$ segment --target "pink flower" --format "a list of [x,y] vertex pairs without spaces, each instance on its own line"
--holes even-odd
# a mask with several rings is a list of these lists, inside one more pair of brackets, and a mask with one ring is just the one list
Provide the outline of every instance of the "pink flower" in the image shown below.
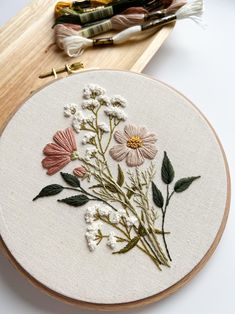
[[80,166],[76,168],[73,170],[74,175],[78,176],[79,177],[83,177],[86,173],[87,172],[85,168],[82,166]]
[[131,167],[139,166],[143,164],[145,159],[152,159],[156,156],[157,150],[155,144],[157,140],[156,135],[152,133],[149,133],[145,127],[139,127],[132,125],[128,125],[124,127],[124,132],[116,131],[114,135],[115,140],[120,144],[113,146],[110,150],[110,154],[113,159],[117,161],[121,161],[125,159],[128,166]]
[[50,175],[54,174],[60,170],[72,160],[74,160],[78,158],[77,152],[77,148],[73,131],[70,127],[66,129],[61,131],[57,131],[53,137],[54,143],[49,143],[44,147],[43,152],[46,156],[42,161],[42,166],[47,169],[47,174]]

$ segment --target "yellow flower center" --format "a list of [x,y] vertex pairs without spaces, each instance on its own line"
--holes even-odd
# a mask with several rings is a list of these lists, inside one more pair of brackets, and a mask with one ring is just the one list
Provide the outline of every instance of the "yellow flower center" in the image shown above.
[[127,143],[127,147],[134,149],[135,149],[139,148],[143,146],[143,140],[138,136],[133,136],[129,139],[128,139]]

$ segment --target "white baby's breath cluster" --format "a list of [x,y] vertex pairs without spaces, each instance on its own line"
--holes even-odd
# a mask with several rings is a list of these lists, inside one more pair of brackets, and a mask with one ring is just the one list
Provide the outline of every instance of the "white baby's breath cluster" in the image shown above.
[[[103,223],[98,220],[102,218],[108,220],[112,224],[119,224],[122,218],[126,221],[126,225],[130,227],[134,225],[136,226],[138,222],[137,218],[134,216],[127,216],[125,209],[119,209],[115,211],[108,206],[101,204],[95,204],[94,206],[87,208],[84,216],[85,222],[89,225],[86,232],[85,236],[87,240],[88,248],[89,246],[90,251],[94,251],[96,247],[98,242],[102,236],[101,227]],[[116,248],[117,241],[117,237],[113,231],[104,237],[107,238],[107,246],[112,250]]]
[[86,133],[83,138],[82,140],[82,144],[84,145],[89,144],[93,144],[93,142],[92,142],[95,137],[95,134],[93,133]]

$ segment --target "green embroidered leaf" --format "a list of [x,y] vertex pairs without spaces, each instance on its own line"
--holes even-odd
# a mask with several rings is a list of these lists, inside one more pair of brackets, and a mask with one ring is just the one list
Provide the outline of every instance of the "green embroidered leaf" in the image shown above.
[[60,173],[65,182],[69,185],[73,187],[80,187],[80,183],[79,179],[75,176],[70,174],[61,172],[62,173]]
[[77,195],[69,197],[64,199],[58,200],[58,202],[66,203],[67,204],[71,206],[77,207],[85,205],[90,200],[86,195],[80,194],[82,195]]
[[110,184],[112,183],[105,185],[105,188],[111,192],[114,193],[118,193],[118,191],[114,184]]
[[162,164],[161,173],[162,179],[165,184],[169,184],[173,181],[175,173],[174,174],[174,170],[170,160],[169,159],[166,152],[164,152],[164,156]]
[[120,250],[116,252],[113,252],[113,254],[122,254],[126,253],[132,249],[136,246],[140,238],[138,237],[134,237],[134,238],[130,240],[126,246]]
[[[139,225],[138,230],[138,236],[139,234],[142,238],[143,237],[147,235],[146,229],[141,225]],[[163,233],[160,229],[156,229],[155,227],[154,231],[154,233],[158,234],[170,234],[170,232],[166,232],[166,231]],[[153,232],[150,228],[149,229],[148,227],[148,231],[151,235]]]
[[192,183],[194,181],[197,179],[198,179],[202,176],[195,176],[197,177],[193,177],[183,178],[179,180],[175,183],[174,190],[177,194],[178,193],[185,191]]
[[126,194],[127,198],[130,199],[134,194],[134,192],[130,190],[128,190]]
[[118,173],[117,184],[121,187],[124,183],[125,179],[124,174],[122,170],[120,165],[118,163]]
[[95,184],[97,185],[90,186],[89,189],[100,188],[104,187],[103,186],[102,184]]
[[164,204],[164,199],[161,192],[156,186],[154,183],[155,182],[152,182],[152,186],[153,200],[156,206],[160,208],[162,208]]
[[34,198],[33,197],[33,201],[34,201],[39,198],[48,196],[52,196],[57,194],[61,192],[63,189],[63,187],[57,184],[53,184],[49,185],[43,188],[38,195]]

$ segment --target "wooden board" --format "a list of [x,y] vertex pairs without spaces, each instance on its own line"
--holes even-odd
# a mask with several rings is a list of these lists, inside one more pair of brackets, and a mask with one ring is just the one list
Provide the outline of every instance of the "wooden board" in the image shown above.
[[53,12],[56,0],[35,0],[20,13],[1,29],[0,38],[0,65],[1,69],[0,78],[1,83],[0,88],[0,130],[2,130],[9,119],[17,109],[24,99],[33,91],[41,87],[53,79],[52,77],[43,80],[38,78],[39,74],[46,72],[53,67],[61,67],[67,63],[71,63],[79,60],[83,62],[86,69],[91,68],[105,68],[127,70],[141,72],[157,50],[158,50],[173,28],[174,25],[170,25],[163,28],[156,34],[139,42],[134,42],[114,47],[103,48],[99,48],[87,51],[79,58],[71,58],[66,56],[54,46],[50,46],[54,41],[54,32],[51,28],[54,19]]

